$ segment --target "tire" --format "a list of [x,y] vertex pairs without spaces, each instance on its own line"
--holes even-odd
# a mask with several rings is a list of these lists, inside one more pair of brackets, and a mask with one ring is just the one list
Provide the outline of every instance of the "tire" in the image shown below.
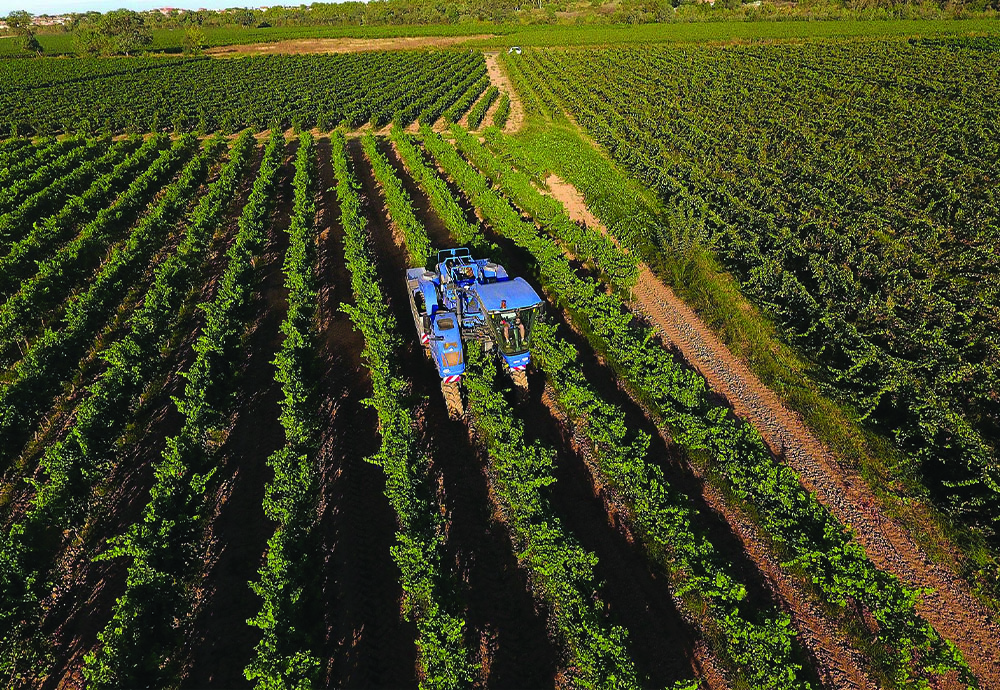
[[519,401],[523,401],[527,397],[528,391],[528,382],[526,370],[520,370],[516,371],[512,370],[510,374],[513,381],[518,398]]
[[454,420],[461,419],[464,415],[464,406],[462,400],[460,384],[456,383],[445,383],[443,381],[441,385],[444,398],[448,411],[449,417]]

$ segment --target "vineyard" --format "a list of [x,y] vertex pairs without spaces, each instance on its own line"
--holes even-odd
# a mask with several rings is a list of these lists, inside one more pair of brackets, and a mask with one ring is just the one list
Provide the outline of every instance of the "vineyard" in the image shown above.
[[[1000,688],[1000,631],[988,582],[997,546],[997,258],[1000,85],[994,40],[910,40],[523,51],[523,55],[441,49],[219,59],[150,57],[0,60],[0,508],[0,670],[9,688],[315,687],[789,689]],[[818,390],[888,448],[902,475],[981,552],[977,567],[944,559],[860,476],[832,459],[823,435],[804,451],[774,434],[809,435],[812,417],[766,417],[784,404],[699,316],[670,291],[678,275],[693,283],[707,256],[773,324],[775,337],[808,359]],[[524,280],[542,301],[542,316],[532,324],[526,389],[504,364],[497,343],[465,342],[460,415],[449,405],[406,278],[408,268],[434,269],[439,251],[461,249]]]
[[[533,52],[521,72],[538,109],[550,114],[563,108],[579,119],[620,163],[657,191],[675,211],[697,227],[697,241],[713,249],[740,280],[741,287],[773,313],[791,340],[818,361],[822,382],[897,443],[937,504],[996,543],[1000,487],[995,459],[998,436],[997,290],[990,279],[998,270],[995,248],[999,212],[993,183],[998,171],[997,65],[992,50],[962,50],[962,43],[913,42],[855,47],[808,46],[799,49],[626,53],[596,52],[584,56]],[[636,67],[626,81],[593,83],[589,77],[622,60]],[[646,100],[625,103],[613,96],[637,88]]]

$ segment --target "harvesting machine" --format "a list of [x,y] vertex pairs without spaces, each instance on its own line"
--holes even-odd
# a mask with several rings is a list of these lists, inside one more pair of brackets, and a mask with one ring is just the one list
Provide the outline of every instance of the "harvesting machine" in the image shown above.
[[439,250],[433,272],[422,267],[407,269],[406,278],[411,307],[418,335],[435,364],[442,381],[442,390],[451,417],[459,417],[464,413],[460,385],[461,376],[465,370],[464,343],[471,341],[481,341],[486,351],[495,351],[506,366],[515,384],[523,390],[527,389],[526,369],[530,360],[529,346],[533,326],[541,314],[542,300],[523,278],[509,276],[503,267],[486,259],[475,259],[467,248]]

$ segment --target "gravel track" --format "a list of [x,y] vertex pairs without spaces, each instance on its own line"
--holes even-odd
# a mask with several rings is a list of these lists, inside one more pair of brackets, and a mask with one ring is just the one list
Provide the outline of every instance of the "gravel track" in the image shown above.
[[[918,612],[959,648],[984,687],[1000,688],[1000,628],[954,571],[932,562],[902,526],[888,516],[866,482],[855,472],[840,465],[834,456],[807,427],[799,415],[793,412],[740,361],[681,299],[655,276],[645,264],[640,264],[640,273],[635,290],[636,307],[689,364],[704,375],[713,391],[725,397],[738,416],[757,427],[774,454],[785,458],[804,484],[835,516],[854,531],[860,544],[878,567],[897,576],[911,587],[932,588],[918,603]],[[551,194],[564,205],[570,217],[607,233],[606,228],[586,207],[582,196],[574,187],[553,175],[546,180]]]

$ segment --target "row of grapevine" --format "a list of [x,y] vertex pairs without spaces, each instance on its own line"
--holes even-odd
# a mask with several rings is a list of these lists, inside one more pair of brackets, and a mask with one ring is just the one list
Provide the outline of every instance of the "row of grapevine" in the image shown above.
[[37,422],[50,407],[53,399],[74,371],[76,362],[82,357],[103,326],[119,308],[129,291],[141,286],[146,266],[167,240],[174,227],[207,176],[209,166],[223,146],[222,139],[216,138],[207,142],[203,153],[188,163],[177,181],[168,187],[156,205],[134,228],[126,241],[114,249],[84,290],[71,298],[60,321],[45,329],[8,373],[14,379],[0,390],[0,446],[5,449],[0,459],[7,460],[30,436]]
[[434,87],[418,93],[414,93],[411,101],[400,109],[393,118],[393,123],[397,126],[404,127],[418,119],[423,112],[448,94],[455,85],[465,79],[466,71],[459,69],[455,69],[443,79],[439,75]]
[[459,150],[509,198],[555,236],[578,257],[597,269],[613,286],[624,294],[628,294],[635,285],[638,274],[638,262],[634,254],[623,252],[612,239],[601,233],[596,233],[570,219],[560,203],[551,197],[543,194],[533,185],[529,176],[516,169],[506,161],[490,152],[475,137],[456,125],[450,129]]
[[469,129],[478,129],[480,125],[483,121],[489,109],[496,100],[499,94],[499,90],[497,86],[491,85],[483,96],[470,111],[467,122]]
[[82,162],[67,173],[43,188],[27,197],[15,208],[0,216],[0,254],[9,251],[13,244],[24,239],[34,231],[34,223],[54,211],[61,205],[88,189],[95,177],[111,169],[139,146],[141,142],[136,138],[129,137],[111,145],[102,156]]
[[[691,208],[723,262],[739,278],[742,288],[775,315],[791,342],[819,360],[822,378],[911,458],[906,473],[927,486],[936,504],[999,544],[1000,478],[995,461],[1000,415],[995,399],[1000,345],[991,324],[1000,298],[991,280],[999,268],[992,247],[1000,208],[990,183],[1000,169],[996,62],[980,50],[917,43],[867,42],[789,47],[747,47],[724,51],[599,51],[571,56],[545,52],[527,56],[526,82],[551,88],[614,158],[670,203]],[[622,100],[622,93],[643,93],[642,101]],[[606,71],[610,65],[628,64],[631,69]]]
[[443,117],[446,123],[456,123],[472,106],[479,97],[487,88],[490,84],[490,80],[488,76],[483,76],[469,87],[463,95],[457,100],[444,112]]
[[[598,589],[593,573],[595,555],[585,551],[562,526],[543,497],[543,488],[554,480],[551,474],[554,453],[538,444],[528,444],[502,396],[494,390],[494,380],[481,352],[468,347],[469,366],[463,379],[469,396],[471,418],[485,441],[491,464],[490,476],[507,522],[518,559],[527,570],[536,596],[549,608],[551,625],[570,656],[569,665],[575,680],[587,687],[603,687],[609,684],[624,687],[638,687],[635,670],[626,650],[627,633],[619,627],[609,627],[602,614],[602,605],[590,595]],[[482,247],[485,243],[479,229],[466,223],[457,203],[445,184],[427,165],[409,136],[395,130],[393,139],[407,167],[432,199],[432,205],[445,221],[454,238],[456,229],[469,244]]]
[[70,151],[84,144],[83,137],[70,137],[62,140],[47,140],[40,143],[35,149],[32,155],[14,157],[10,164],[0,170],[0,185],[7,186],[32,175],[36,170]]
[[10,166],[11,162],[23,157],[33,150],[33,142],[29,139],[16,137],[0,141],[0,169],[4,169]]
[[233,380],[239,363],[249,306],[255,287],[255,263],[265,243],[267,221],[274,204],[276,179],[283,160],[284,139],[281,133],[272,132],[253,189],[239,219],[239,230],[227,254],[228,260],[214,300],[204,304],[205,323],[193,347],[196,357],[186,373],[185,391],[174,401],[184,419],[182,430],[168,440],[161,460],[154,467],[154,484],[140,520],[109,542],[108,549],[94,559],[126,558],[129,562],[124,593],[116,601],[112,618],[98,636],[100,645],[86,655],[84,674],[91,688],[109,688],[145,686],[165,687],[174,683],[183,663],[177,653],[191,622],[193,588],[201,571],[207,493],[215,483],[217,437],[231,413]]
[[[248,127],[260,130],[275,124],[282,129],[290,125],[326,129],[345,123],[353,129],[373,119],[398,114],[385,111],[391,102],[398,103],[400,124],[406,124],[427,107],[441,114],[466,91],[445,91],[437,101],[424,103],[418,111],[409,109],[413,98],[421,99],[435,85],[454,75],[464,82],[466,74],[478,78],[486,72],[483,54],[455,51],[415,51],[367,52],[350,54],[253,56],[237,60],[196,59],[188,60],[131,59],[126,66],[119,59],[81,58],[59,64],[64,74],[60,82],[32,87],[30,99],[17,89],[0,92],[0,131],[43,134],[66,131],[115,133],[172,130],[235,131]],[[46,82],[50,61],[25,60],[4,66],[10,84]]]
[[466,93],[481,81],[486,72],[485,62],[479,61],[475,69],[467,73],[464,79],[458,82],[450,89],[422,110],[417,121],[423,126],[432,126],[452,104],[456,102]]
[[281,385],[282,395],[280,421],[285,431],[285,444],[267,459],[275,477],[265,486],[264,515],[277,525],[268,541],[264,563],[258,571],[260,580],[249,585],[262,600],[261,610],[247,623],[263,631],[253,658],[244,671],[247,680],[254,681],[258,690],[279,687],[311,687],[318,684],[322,663],[315,650],[316,640],[304,621],[314,600],[316,573],[323,565],[313,533],[319,490],[317,461],[318,435],[318,404],[315,394],[315,365],[317,294],[315,274],[316,252],[316,147],[310,134],[300,134],[293,182],[294,202],[283,269],[288,296],[288,308],[281,329],[285,337],[274,361],[276,381]]
[[[81,168],[81,178],[76,184],[85,185],[99,175],[82,194],[72,196],[57,212],[33,223],[30,230],[22,236],[20,224],[25,222],[14,214],[0,219],[0,230],[17,239],[0,261],[0,295],[8,296],[20,288],[22,282],[36,273],[41,259],[56,253],[60,245],[72,237],[72,233],[82,224],[86,224],[112,203],[116,197],[133,183],[140,173],[151,165],[169,142],[169,138],[163,135],[151,137],[136,150],[137,141],[130,139],[121,148],[113,147],[107,156]],[[46,205],[41,209],[54,210]]]
[[31,278],[21,283],[18,291],[0,307],[0,364],[10,365],[22,354],[20,345],[35,335],[46,314],[63,300],[68,293],[81,283],[100,262],[110,243],[120,238],[123,232],[188,157],[197,145],[197,140],[190,135],[178,140],[167,150],[121,194],[114,204],[99,211],[95,219],[82,229],[76,238],[57,252],[54,256],[40,263],[38,272]]
[[116,462],[116,442],[132,420],[139,397],[160,367],[162,350],[170,338],[180,310],[198,283],[208,244],[232,198],[254,149],[254,139],[247,131],[233,143],[226,164],[190,216],[188,227],[176,252],[157,267],[143,304],[130,316],[127,334],[98,354],[108,364],[97,380],[86,389],[65,438],[45,449],[39,477],[32,481],[33,492],[27,514],[12,526],[0,552],[0,591],[3,597],[0,607],[0,628],[4,629],[0,651],[0,668],[7,677],[18,677],[33,670],[41,646],[37,637],[43,611],[40,603],[52,591],[53,535],[76,531],[87,521],[89,496],[93,487],[105,481]]
[[[551,480],[552,452],[537,445],[527,447],[533,451],[513,466],[512,448],[524,449],[526,439],[507,436],[514,427],[511,411],[491,389],[491,397],[480,397],[473,417],[477,427],[484,436],[494,470],[491,474],[504,514],[510,517],[509,526],[516,553],[532,552],[532,556],[519,558],[528,570],[537,596],[551,609],[552,622],[562,643],[570,650],[571,666],[584,686],[600,687],[607,682],[637,685],[634,669],[625,648],[626,632],[619,628],[608,628],[601,614],[602,604],[587,600],[587,594],[598,590],[593,575],[594,556],[584,551],[562,527],[538,492]],[[411,228],[404,235],[412,263],[420,263],[411,248],[411,236],[415,242],[413,246],[429,254],[430,242],[422,225],[415,218],[408,198],[387,190],[401,188],[401,183],[387,160],[376,149],[374,136],[368,135],[362,141],[376,176],[386,194],[390,214],[397,225]],[[472,376],[478,376],[481,394],[484,386],[492,388],[493,379],[488,374],[481,358]],[[397,132],[397,141],[405,147],[414,146],[407,136]],[[452,205],[455,199],[447,192]]]
[[721,650],[747,687],[763,690],[812,687],[795,658],[791,621],[786,613],[754,609],[746,604],[747,589],[734,576],[703,530],[695,528],[688,496],[671,487],[659,467],[647,461],[649,438],[641,432],[630,434],[621,410],[602,399],[587,381],[579,366],[577,349],[557,335],[555,327],[541,322],[535,326],[532,342],[533,360],[552,384],[557,402],[584,433],[603,478],[613,487],[616,496],[625,503],[650,559],[672,575],[673,595],[701,625],[705,638],[719,637]]
[[383,191],[391,219],[404,237],[407,250],[413,266],[427,266],[434,256],[434,250],[425,230],[413,212],[412,203],[400,180],[396,175],[388,159],[377,150],[375,137],[369,132],[362,137],[362,143],[365,154],[371,164],[373,172]]
[[878,642],[890,671],[901,682],[924,675],[958,671],[966,683],[976,683],[957,649],[916,613],[915,605],[920,593],[905,586],[899,579],[876,568],[846,528],[799,483],[796,473],[773,457],[753,427],[728,418],[726,408],[711,402],[704,379],[682,367],[667,351],[650,340],[651,334],[633,324],[633,317],[616,295],[607,293],[594,280],[579,277],[559,248],[549,240],[538,236],[534,225],[523,221],[506,200],[447,143],[431,131],[421,132],[427,149],[490,221],[496,231],[533,255],[543,283],[565,306],[573,319],[641,399],[652,407],[671,428],[676,443],[691,452],[708,452],[721,479],[727,482],[735,496],[752,508],[765,532],[789,555],[789,566],[808,575],[826,602],[848,613],[850,601],[859,603],[879,624]]
[[417,644],[421,686],[431,688],[457,688],[472,685],[472,669],[465,644],[465,620],[450,611],[444,596],[445,579],[442,562],[443,524],[426,479],[427,461],[417,446],[411,407],[404,402],[405,384],[400,374],[396,353],[399,343],[398,329],[384,297],[375,265],[367,248],[366,227],[356,182],[348,160],[345,140],[339,132],[332,136],[332,161],[337,180],[336,190],[341,209],[341,220],[345,233],[345,259],[350,272],[355,305],[342,305],[365,340],[363,356],[372,381],[373,395],[369,402],[378,412],[381,443],[379,453],[368,460],[379,465],[386,475],[386,494],[398,518],[397,545],[392,548],[392,557],[400,569],[406,618],[416,622],[418,630]]
[[410,135],[406,134],[399,128],[394,128],[392,132],[392,140],[397,152],[411,174],[427,196],[434,211],[443,222],[448,231],[461,246],[480,246],[482,237],[479,228],[467,221],[464,213],[452,195],[446,183],[424,160],[423,154]]
[[44,188],[66,173],[91,160],[105,150],[109,144],[108,139],[89,139],[81,146],[72,147],[65,153],[51,162],[43,165],[30,173],[8,181],[7,185],[0,192],[0,214],[8,213],[24,201],[27,197]]
[[510,97],[505,91],[501,96],[498,106],[493,115],[493,125],[501,129],[505,126],[510,115],[511,105]]
[[487,450],[489,461],[488,475],[519,561],[528,573],[533,594],[547,607],[550,627],[567,653],[567,672],[573,686],[588,687],[639,688],[640,683],[627,649],[628,633],[623,628],[609,624],[605,616],[603,603],[596,594],[600,590],[594,574],[597,558],[581,546],[556,517],[545,495],[545,488],[554,482],[553,469],[555,454],[551,449],[525,438],[521,424],[497,387],[496,364],[477,347],[469,346],[466,353],[467,366],[463,381],[467,395],[469,416]]
[[[442,80],[440,73],[436,69],[424,72],[393,95],[386,94],[382,99],[376,98],[372,105],[373,113],[370,119],[373,127],[380,128],[394,120],[401,126],[405,126],[414,121],[421,110],[432,99],[436,88],[448,83],[448,79]],[[442,69],[452,68],[446,54],[435,54],[430,59],[433,65]],[[452,70],[451,79],[461,78],[464,70],[460,67]],[[409,75],[401,75],[402,80],[410,79]],[[467,60],[472,60],[472,56],[468,56]]]

